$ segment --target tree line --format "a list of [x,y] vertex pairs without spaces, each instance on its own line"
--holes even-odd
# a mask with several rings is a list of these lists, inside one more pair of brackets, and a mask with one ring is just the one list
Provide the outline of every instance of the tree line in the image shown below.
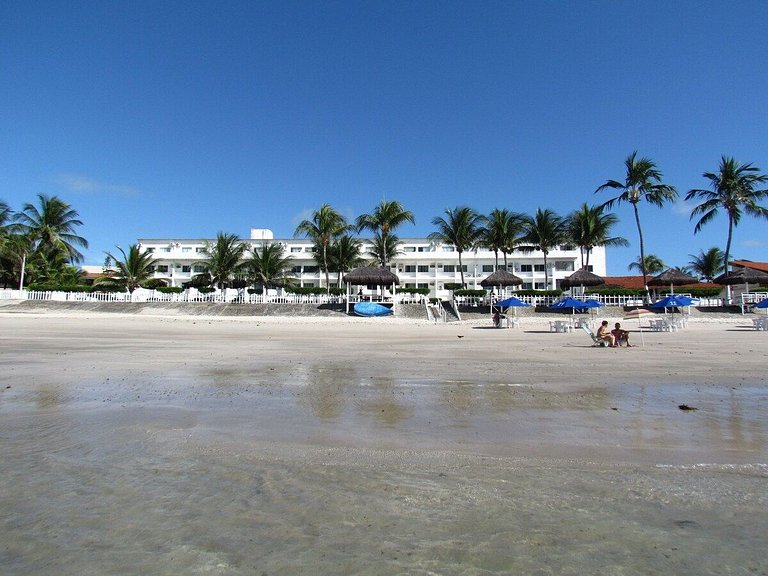
[[[583,204],[565,217],[549,209],[539,208],[533,215],[497,208],[484,215],[465,205],[447,209],[430,221],[436,230],[428,235],[428,240],[453,245],[458,254],[462,285],[464,281],[462,254],[482,247],[494,251],[496,269],[501,255],[505,269],[510,253],[540,251],[544,258],[545,284],[549,286],[548,254],[559,245],[570,244],[579,247],[582,267],[588,267],[591,251],[596,247],[629,246],[627,239],[611,234],[619,218],[609,211],[615,205],[630,204],[637,229],[640,255],[628,268],[641,273],[647,286],[648,275],[660,272],[665,265],[656,256],[646,253],[639,208],[643,203],[660,207],[679,198],[676,188],[666,183],[655,162],[634,152],[626,158],[622,178],[608,180],[594,192],[616,191],[616,195],[596,205]],[[26,274],[31,284],[68,284],[81,282],[82,274],[75,265],[83,260],[78,248],[87,248],[88,242],[76,233],[82,223],[76,210],[59,198],[39,195],[37,205],[26,203],[17,213],[0,200],[0,280],[7,286],[21,281]],[[309,238],[314,244],[314,257],[329,290],[332,272],[340,285],[342,274],[364,264],[386,266],[403,251],[396,230],[406,223],[416,224],[415,215],[397,201],[381,201],[371,213],[362,214],[351,222],[329,204],[324,204],[296,227],[293,236]],[[768,210],[758,203],[768,195],[764,186],[768,179],[756,166],[723,155],[717,171],[702,174],[710,188],[688,190],[685,201],[700,200],[691,213],[691,220],[696,219],[694,235],[723,211],[728,221],[725,249],[714,247],[693,256],[686,269],[709,281],[728,267],[734,231],[744,214],[768,219]],[[292,265],[279,244],[268,242],[249,254],[250,247],[234,234],[219,232],[215,241],[206,243],[203,260],[198,263],[205,271],[193,279],[193,284],[223,287],[238,282],[269,287],[288,284]],[[150,279],[158,260],[131,244],[127,251],[118,247],[119,254],[106,253],[112,270],[97,281],[102,287],[132,291]],[[373,233],[369,244],[364,244],[358,235],[366,231]]]

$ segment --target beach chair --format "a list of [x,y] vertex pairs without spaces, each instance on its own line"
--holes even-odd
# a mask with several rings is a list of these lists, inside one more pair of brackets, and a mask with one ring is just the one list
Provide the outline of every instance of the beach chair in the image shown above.
[[599,339],[596,336],[589,327],[585,326],[581,326],[582,330],[583,330],[589,335],[593,342],[593,347],[607,347],[610,345],[607,341]]

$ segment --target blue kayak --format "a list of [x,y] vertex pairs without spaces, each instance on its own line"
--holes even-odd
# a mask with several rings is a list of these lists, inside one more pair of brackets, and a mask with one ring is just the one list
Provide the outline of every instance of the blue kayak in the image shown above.
[[360,302],[355,304],[353,310],[356,315],[366,317],[385,316],[393,313],[392,309],[386,306],[377,303],[365,302]]

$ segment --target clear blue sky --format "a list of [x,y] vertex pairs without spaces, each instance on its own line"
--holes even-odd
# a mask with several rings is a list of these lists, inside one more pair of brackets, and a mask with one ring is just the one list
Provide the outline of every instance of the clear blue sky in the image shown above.
[[[501,207],[532,213],[541,206],[565,215],[584,202],[596,203],[609,197],[593,191],[608,178],[623,179],[623,161],[634,149],[656,161],[666,180],[681,192],[707,186],[700,174],[716,170],[722,153],[768,170],[768,2],[633,2],[625,1],[534,2],[196,1],[0,2],[0,198],[17,209],[40,193],[59,196],[78,210],[85,225],[79,231],[90,241],[85,263],[102,264],[105,251],[146,238],[210,238],[219,230],[247,237],[250,227],[271,228],[277,237],[291,236],[297,223],[326,201],[351,218],[371,210],[382,198],[401,200],[418,221],[397,231],[404,238],[433,232],[431,220],[449,206],[468,205],[483,213]],[[699,250],[725,245],[726,219],[720,216],[696,237],[683,201],[662,209],[641,205],[647,250],[671,265],[685,265]],[[746,217],[736,231],[733,257],[768,261],[768,223]],[[630,240],[631,248],[608,250],[609,274],[622,275],[639,253],[636,228],[629,205],[614,208],[621,221],[615,232]]]

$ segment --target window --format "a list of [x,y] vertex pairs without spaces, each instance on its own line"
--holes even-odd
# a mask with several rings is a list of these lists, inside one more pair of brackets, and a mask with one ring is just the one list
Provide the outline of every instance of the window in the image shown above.
[[527,283],[523,283],[521,286],[523,290],[529,290],[533,289],[533,284],[529,282],[525,282]]
[[554,266],[555,270],[560,271],[574,271],[574,263],[571,261],[555,261]]
[[411,252],[415,252],[416,250],[417,249],[413,246],[406,246],[404,249],[404,251],[408,253]]
[[418,283],[417,287],[421,289],[429,289],[429,283]]
[[195,265],[193,268],[193,272],[196,273],[201,273],[205,272],[205,266],[199,265]]
[[571,251],[575,250],[575,246],[568,244],[563,244],[565,245],[561,245],[560,248],[563,251]]
[[156,271],[162,273],[167,273],[169,268],[168,265],[159,265],[156,267]]
[[302,251],[302,248],[300,247],[291,247],[291,253],[298,253]]
[[430,250],[431,249],[427,246],[419,246],[417,250],[419,252],[429,252]]
[[494,271],[493,268],[495,267],[492,265],[483,265],[482,268],[482,272],[486,273],[490,273]]
[[535,264],[534,267],[534,271],[537,272],[545,272],[545,266],[542,264]]
[[456,266],[454,265],[444,265],[444,272],[448,272],[452,273],[456,271]]
[[306,247],[305,246],[304,251],[307,252],[313,253],[317,251],[315,247]]
[[160,251],[165,253],[169,253],[171,252],[171,248],[169,247],[164,247],[163,249],[162,247]]
[[206,250],[205,247],[196,247],[195,252],[199,254],[204,253],[205,253]]
[[146,253],[151,254],[155,252],[155,248],[153,247],[151,247],[146,249]]
[[416,271],[416,266],[414,265],[405,265],[404,268],[404,272],[407,273],[415,273]]
[[429,272],[429,266],[425,265],[420,265],[417,267],[417,271],[420,273],[425,273]]
[[304,282],[303,285],[305,287],[313,287],[316,285],[312,282]]
[[302,267],[299,265],[292,267],[291,272],[293,274],[301,274],[302,270]]
[[319,266],[304,266],[303,271],[305,272],[303,273],[311,274],[318,273],[319,269]]
[[191,266],[187,265],[183,265],[182,268],[182,273],[190,273],[191,271]]
[[532,265],[528,264],[524,264],[520,265],[520,271],[523,272],[527,272],[529,273],[533,271],[533,269]]
[[417,287],[415,283],[406,283],[405,286],[405,288],[415,288]]
[[446,245],[442,246],[442,251],[445,252],[453,252],[455,251],[455,247],[452,245]]
[[183,247],[182,249],[182,253],[190,253],[192,250],[192,248],[190,247]]
[[535,289],[540,290],[545,290],[546,288],[546,287],[545,283],[541,282],[540,284],[538,281],[535,285]]

